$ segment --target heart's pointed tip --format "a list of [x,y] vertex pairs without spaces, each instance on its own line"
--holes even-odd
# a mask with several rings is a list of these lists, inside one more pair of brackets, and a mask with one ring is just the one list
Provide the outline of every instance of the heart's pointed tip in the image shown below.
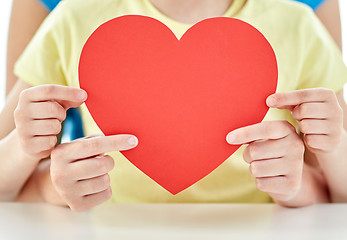
[[172,190],[173,189],[165,189],[173,195],[176,195],[184,190],[185,189],[179,189],[181,190],[176,189]]

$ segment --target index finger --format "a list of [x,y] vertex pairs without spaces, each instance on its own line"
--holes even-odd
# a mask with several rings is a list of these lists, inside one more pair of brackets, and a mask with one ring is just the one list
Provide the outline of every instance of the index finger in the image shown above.
[[22,92],[22,96],[28,100],[32,102],[37,102],[48,101],[52,100],[59,101],[78,102],[82,102],[87,99],[87,94],[84,90],[72,87],[57,85],[50,84],[48,85],[42,85],[34,87],[27,89]]
[[90,138],[79,139],[69,143],[62,144],[58,146],[58,151],[55,152],[62,155],[57,158],[65,159],[70,161],[74,161],[79,159],[83,159],[103,154],[114,151],[123,151],[128,150],[137,146],[138,142],[137,138],[135,136],[126,134],[119,134],[121,135],[106,136],[102,136]]
[[276,93],[268,97],[266,101],[268,106],[270,107],[277,108],[283,108],[287,109],[292,108],[303,103],[312,102],[325,102],[329,98],[331,90],[320,88],[315,88],[313,89],[306,89],[293,91],[282,93]]
[[247,144],[256,141],[263,140],[276,139],[280,139],[285,137],[289,135],[291,131],[295,131],[295,129],[289,122],[285,121],[267,121],[260,123],[252,125],[237,129],[231,132],[227,136],[227,143],[236,145],[241,144]]

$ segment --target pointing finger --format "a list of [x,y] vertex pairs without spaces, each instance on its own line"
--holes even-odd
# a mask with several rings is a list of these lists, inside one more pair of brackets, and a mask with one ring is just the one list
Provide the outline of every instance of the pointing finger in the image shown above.
[[303,103],[312,102],[324,102],[328,101],[331,96],[332,96],[333,92],[332,90],[321,88],[316,88],[314,89],[307,89],[288,92],[282,93],[277,93],[272,95],[268,97],[266,101],[268,106],[273,108],[288,109],[292,109],[294,105],[295,106],[299,105]]
[[264,122],[237,129],[231,132],[227,136],[227,142],[234,145],[245,144],[260,140],[276,139],[280,139],[285,137],[289,135],[294,128],[291,124],[286,121],[273,121],[269,122]]
[[86,100],[87,94],[84,90],[76,88],[58,85],[43,85],[27,89],[22,92],[22,97],[26,100],[31,102],[35,102],[54,101],[67,103],[71,102],[71,105],[76,105],[77,102],[79,105]]

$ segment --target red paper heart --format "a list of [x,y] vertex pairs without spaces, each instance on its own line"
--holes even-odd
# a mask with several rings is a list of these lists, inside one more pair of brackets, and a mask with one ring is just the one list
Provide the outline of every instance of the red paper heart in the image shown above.
[[188,30],[179,41],[172,31],[159,21],[148,17],[131,15],[119,17],[109,21],[102,25],[90,36],[83,49],[80,60],[79,71],[80,86],[88,92],[87,106],[93,118],[105,135],[124,134],[135,134],[139,140],[139,145],[135,149],[123,152],[124,156],[143,172],[171,193],[176,194],[190,186],[207,175],[222,163],[240,147],[227,144],[226,136],[228,132],[237,128],[262,121],[268,109],[265,103],[266,97],[275,92],[277,84],[277,65],[275,55],[269,43],[261,33],[250,25],[240,20],[229,18],[212,18],[198,23]]

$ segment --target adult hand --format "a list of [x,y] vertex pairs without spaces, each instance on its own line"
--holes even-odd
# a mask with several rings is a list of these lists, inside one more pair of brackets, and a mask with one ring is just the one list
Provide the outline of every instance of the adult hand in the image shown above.
[[268,97],[267,102],[268,106],[270,107],[282,109],[287,109],[291,111],[293,117],[298,123],[300,131],[304,134],[304,141],[308,149],[312,152],[317,154],[333,152],[341,143],[344,130],[343,125],[343,111],[334,92],[332,90],[323,88],[316,88],[314,89],[307,89],[283,93],[277,93]]

